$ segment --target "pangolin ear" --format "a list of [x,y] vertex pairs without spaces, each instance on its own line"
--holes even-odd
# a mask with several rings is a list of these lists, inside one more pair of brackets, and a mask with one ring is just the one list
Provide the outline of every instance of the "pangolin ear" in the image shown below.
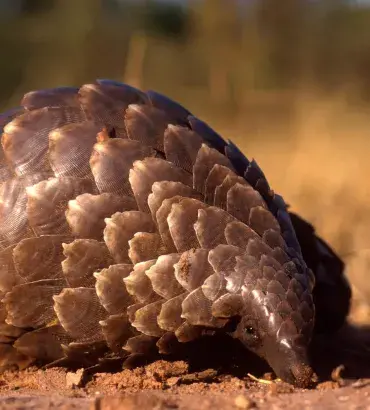
[[234,336],[237,329],[239,322],[240,324],[241,317],[239,316],[235,316],[231,318],[230,318],[227,322],[222,330],[224,332],[228,335],[232,337]]

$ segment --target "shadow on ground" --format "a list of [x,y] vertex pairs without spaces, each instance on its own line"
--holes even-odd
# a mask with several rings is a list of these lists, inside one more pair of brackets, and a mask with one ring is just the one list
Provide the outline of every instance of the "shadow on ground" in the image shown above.
[[[211,368],[217,370],[219,374],[229,375],[241,378],[246,377],[248,373],[260,378],[266,373],[271,372],[271,368],[259,357],[245,349],[240,342],[224,334],[218,334],[211,336],[207,336],[193,342],[185,344],[177,355],[152,357],[149,362],[158,359],[169,361],[185,360],[189,363],[189,373],[204,371]],[[331,380],[333,370],[342,365],[341,377],[348,379],[370,378],[370,326],[357,327],[347,324],[338,332],[331,335],[317,336],[313,339],[310,352],[312,364],[321,381]],[[138,360],[137,364],[132,362],[132,368],[149,363]]]

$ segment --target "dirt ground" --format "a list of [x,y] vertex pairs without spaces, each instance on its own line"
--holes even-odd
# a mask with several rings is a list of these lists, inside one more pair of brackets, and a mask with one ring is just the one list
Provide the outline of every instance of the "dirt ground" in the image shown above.
[[[311,353],[314,367],[321,381],[311,390],[297,389],[283,382],[275,381],[267,366],[261,361],[247,352],[236,341],[225,337],[205,339],[190,347],[185,361],[174,357],[167,360],[159,359],[132,369],[121,369],[122,365],[119,361],[112,361],[102,367],[86,369],[43,368],[34,367],[18,372],[6,372],[0,375],[0,409],[55,409],[108,410],[187,409],[191,410],[228,409],[370,409],[370,354],[369,350],[370,330],[367,326],[358,329],[346,328],[335,337],[313,340]],[[261,383],[252,377],[262,377],[271,383]]]
[[113,374],[102,373],[95,376],[80,388],[73,383],[79,384],[81,372],[69,373],[63,369],[50,369],[45,371],[34,369],[18,373],[8,373],[1,377],[1,388],[0,409],[76,409],[87,410],[182,409],[196,410],[201,409],[284,409],[370,409],[370,379],[360,379],[356,381],[322,382],[314,390],[308,391],[298,389],[281,382],[268,385],[256,382],[247,377],[241,378],[230,375],[218,375],[214,368],[198,373],[190,374],[185,362],[173,362],[157,361],[150,365],[133,370],[126,370]]

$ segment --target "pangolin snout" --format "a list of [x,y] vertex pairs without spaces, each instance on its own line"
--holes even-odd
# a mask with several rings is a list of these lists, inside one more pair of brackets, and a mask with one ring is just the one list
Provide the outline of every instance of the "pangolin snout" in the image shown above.
[[318,381],[317,375],[314,372],[312,368],[308,365],[304,363],[294,363],[289,369],[293,377],[294,383],[296,386],[304,388],[309,387]]
[[278,348],[270,351],[267,355],[267,360],[277,376],[284,381],[294,385],[298,387],[305,388],[311,387],[315,383],[317,382],[317,376],[314,372],[309,362],[306,348],[292,346],[286,343],[279,343]]

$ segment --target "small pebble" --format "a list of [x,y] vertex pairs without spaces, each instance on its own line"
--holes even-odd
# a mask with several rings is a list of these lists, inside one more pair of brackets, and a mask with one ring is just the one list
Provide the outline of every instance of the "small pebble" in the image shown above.
[[69,388],[74,388],[79,387],[81,386],[84,374],[84,369],[80,369],[75,372],[68,372],[66,375],[66,386]]
[[188,384],[200,382],[210,382],[215,381],[216,377],[217,377],[218,373],[216,370],[212,369],[208,369],[200,372],[187,374],[179,378],[181,379],[178,381],[182,384]]
[[245,410],[256,408],[256,404],[254,401],[247,397],[243,395],[238,395],[235,399],[234,403],[237,408]]
[[370,385],[370,379],[359,379],[350,385],[352,386],[352,387],[357,389],[365,387],[369,385]]
[[339,387],[338,383],[333,381],[326,381],[317,385],[317,390],[322,391],[327,390],[331,390],[335,389]]
[[175,386],[176,385],[180,383],[181,377],[169,377],[166,381],[166,385],[169,387]]
[[286,394],[293,393],[294,391],[294,387],[290,384],[281,381],[277,383],[273,383],[269,385],[269,390],[268,390],[270,395],[273,396],[281,394]]

